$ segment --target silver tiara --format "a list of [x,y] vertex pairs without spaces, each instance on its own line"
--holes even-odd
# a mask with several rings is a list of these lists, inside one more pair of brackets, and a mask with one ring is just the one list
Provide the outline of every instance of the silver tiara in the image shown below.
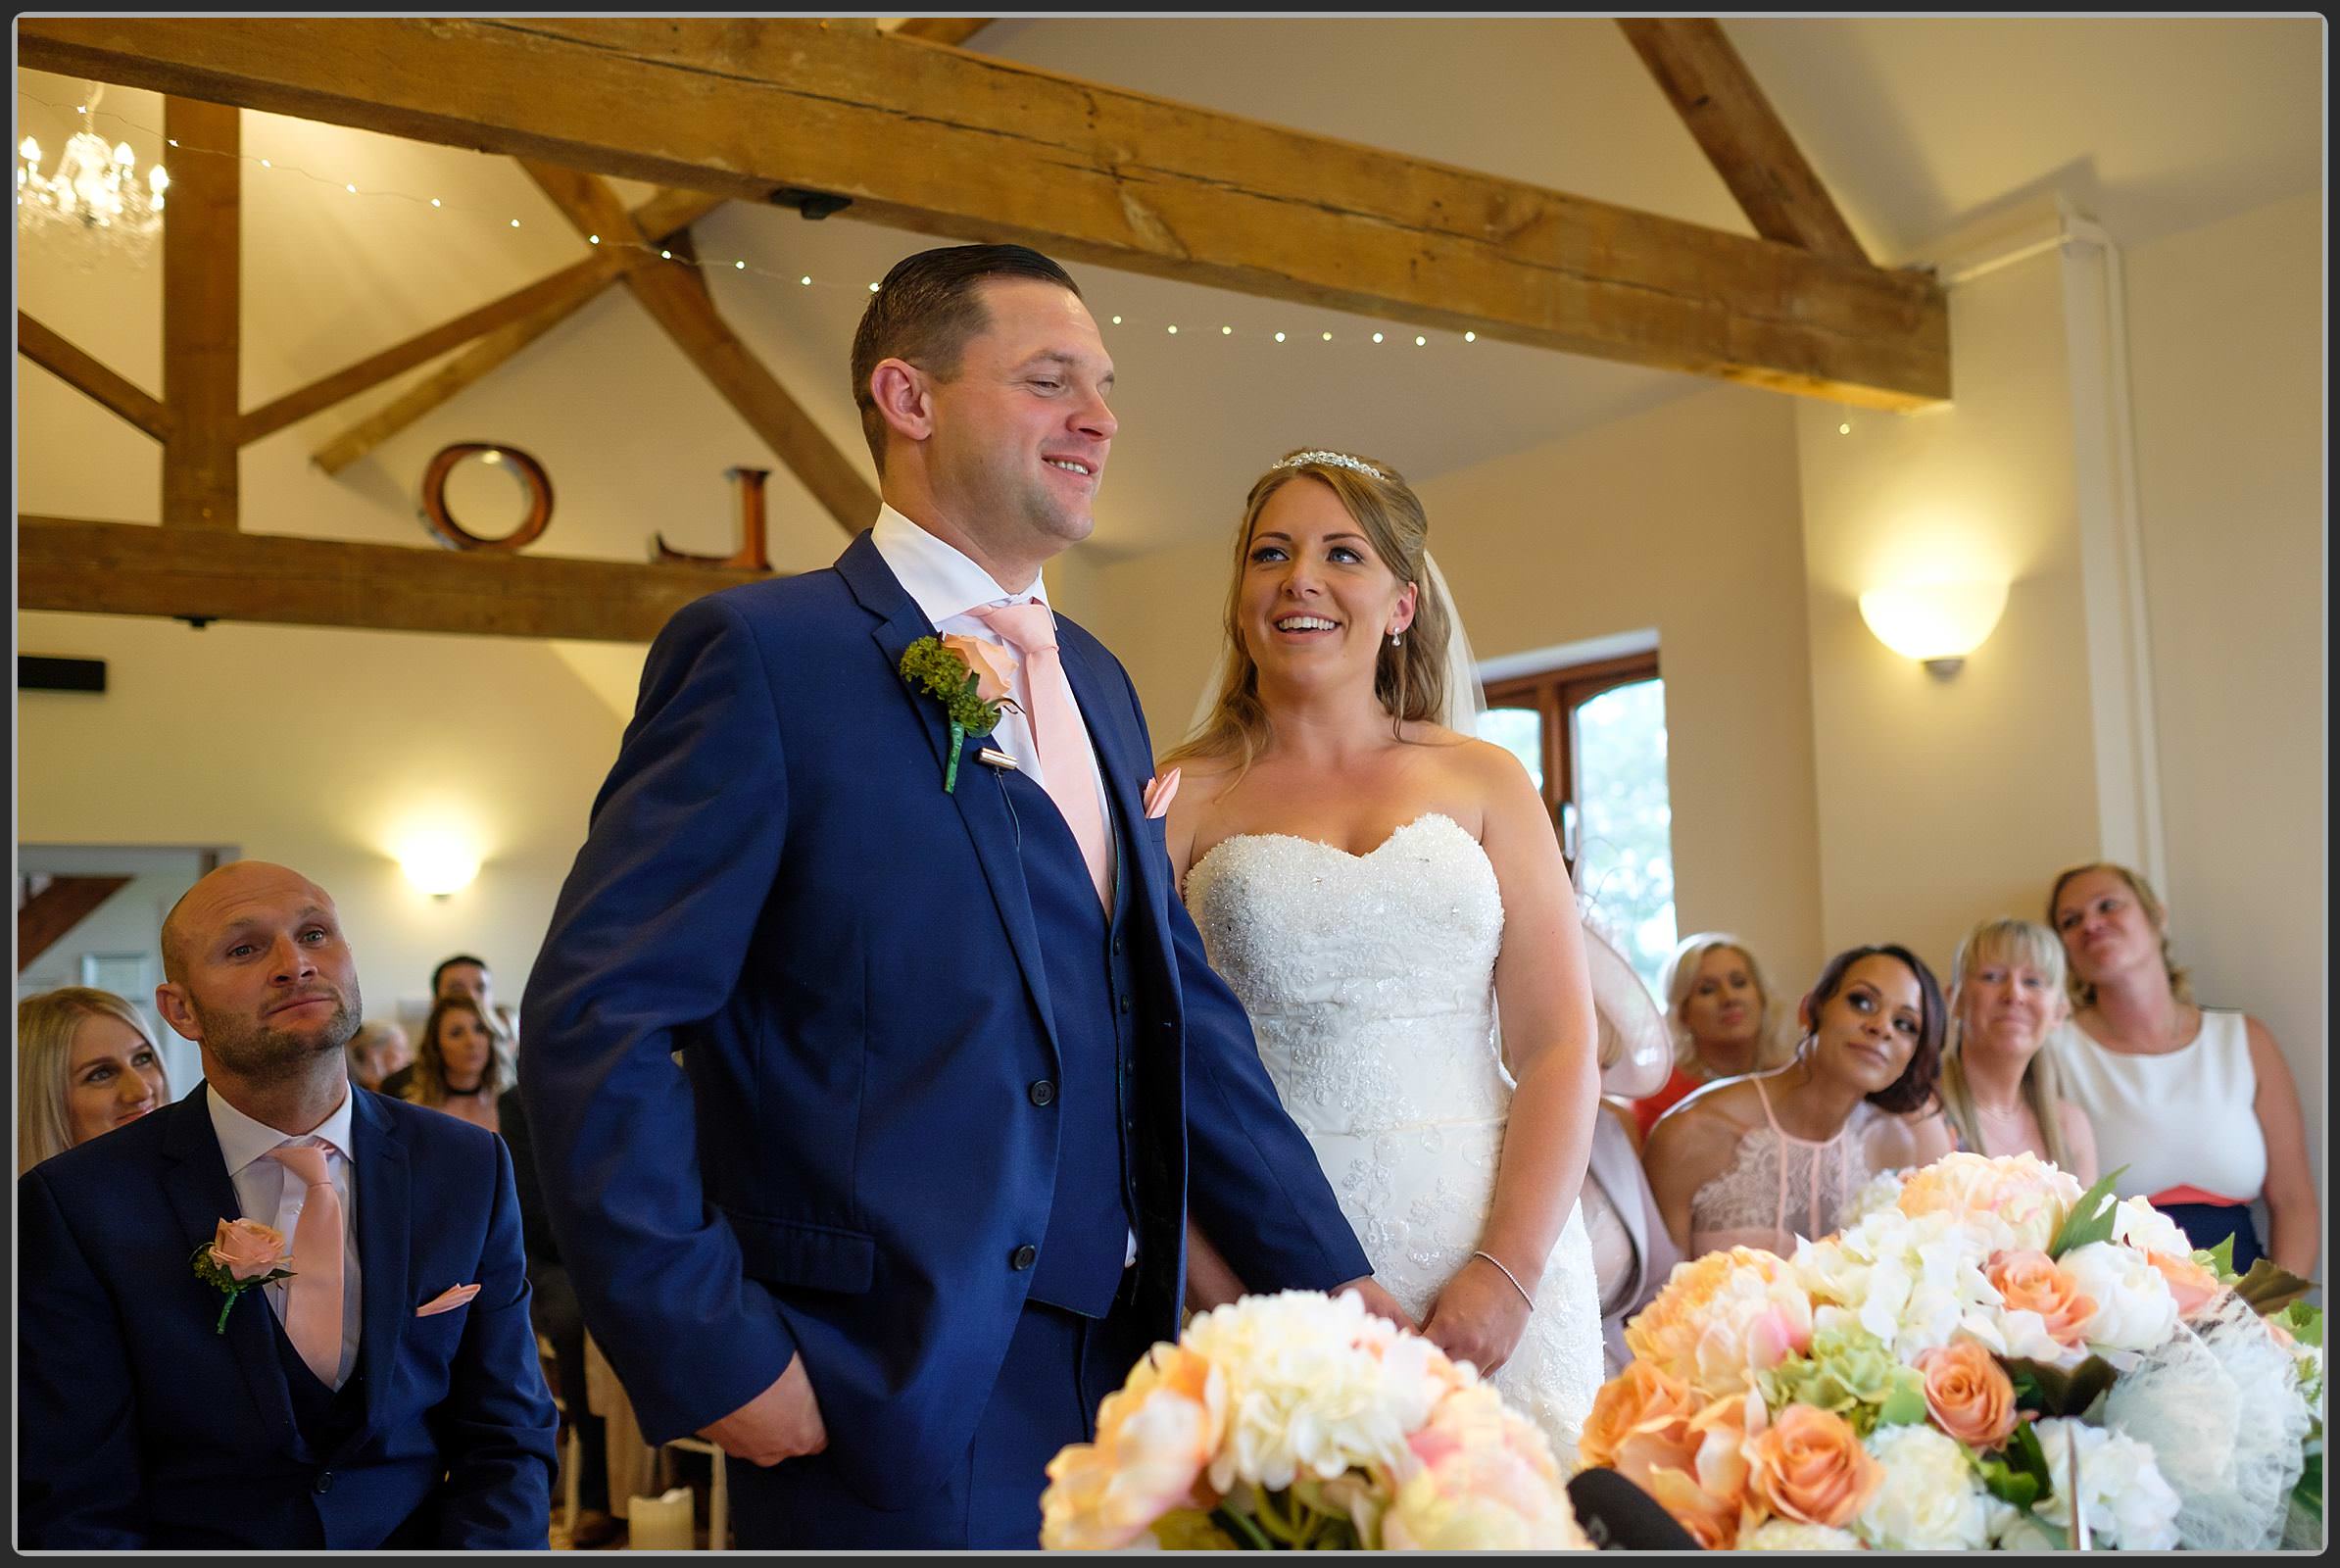
[[1332,466],[1351,469],[1378,480],[1386,480],[1388,476],[1380,469],[1360,459],[1343,453],[1325,450],[1309,450],[1294,454],[1272,465],[1271,468],[1285,468],[1312,465]]

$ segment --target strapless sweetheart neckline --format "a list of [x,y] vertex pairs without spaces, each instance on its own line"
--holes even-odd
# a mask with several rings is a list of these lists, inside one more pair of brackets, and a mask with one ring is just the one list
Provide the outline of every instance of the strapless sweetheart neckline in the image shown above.
[[1478,841],[1450,815],[1433,808],[1394,828],[1374,848],[1361,854],[1325,841],[1290,833],[1272,832],[1234,834],[1220,840],[1194,860],[1188,873],[1190,878],[1206,862],[1229,845],[1246,841],[1281,841],[1312,846],[1352,861],[1367,861],[1380,855],[1409,831],[1433,822],[1443,822],[1478,846]]

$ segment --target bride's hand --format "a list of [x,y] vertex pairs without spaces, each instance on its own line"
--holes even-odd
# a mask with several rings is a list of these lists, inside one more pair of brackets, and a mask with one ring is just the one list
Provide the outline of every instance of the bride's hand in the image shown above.
[[1471,1360],[1483,1377],[1491,1375],[1509,1358],[1524,1334],[1530,1314],[1529,1301],[1503,1271],[1476,1254],[1458,1270],[1435,1301],[1421,1333],[1456,1360]]

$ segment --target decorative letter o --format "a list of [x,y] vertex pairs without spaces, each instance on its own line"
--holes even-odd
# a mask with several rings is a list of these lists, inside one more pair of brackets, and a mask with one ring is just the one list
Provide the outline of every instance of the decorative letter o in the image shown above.
[[[547,471],[533,456],[510,446],[466,441],[448,446],[433,457],[423,476],[421,513],[427,528],[448,547],[460,550],[515,553],[542,535],[549,525],[554,496]],[[529,514],[514,531],[499,538],[482,537],[469,532],[454,519],[446,505],[445,486],[456,465],[470,456],[494,453],[513,466],[529,495]]]

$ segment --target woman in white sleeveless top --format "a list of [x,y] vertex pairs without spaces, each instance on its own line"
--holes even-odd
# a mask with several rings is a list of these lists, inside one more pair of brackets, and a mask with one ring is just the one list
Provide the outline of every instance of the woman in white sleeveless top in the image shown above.
[[2265,1025],[2238,1011],[2198,1006],[2168,947],[2166,910],[2142,877],[2121,865],[2095,863],[2063,871],[2051,889],[2048,919],[2065,944],[2074,1012],[2050,1040],[2068,1091],[2089,1115],[2105,1171],[2126,1167],[2116,1187],[2121,1196],[2143,1195],[2174,1219],[2200,1249],[2232,1235],[2236,1267],[2243,1268],[2263,1250],[2249,1203],[2264,1197],[2273,1232],[2263,1250],[2279,1265],[2304,1277],[2312,1276],[2317,1259],[2319,1209],[2307,1155],[2302,1114],[2290,1068]]

